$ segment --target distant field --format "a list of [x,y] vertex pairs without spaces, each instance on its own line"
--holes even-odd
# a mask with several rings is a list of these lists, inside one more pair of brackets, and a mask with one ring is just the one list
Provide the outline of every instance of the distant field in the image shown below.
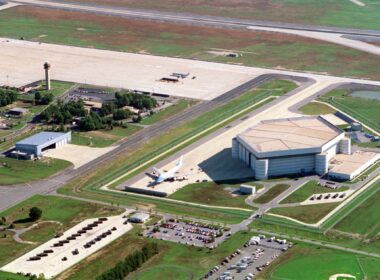
[[[380,24],[377,17],[380,13],[380,8],[377,0],[361,0],[367,6],[361,7],[349,1],[337,0],[321,0],[317,1],[313,0],[259,0],[253,1],[245,0],[235,1],[223,0],[211,1],[205,0],[191,1],[179,0],[175,1],[169,0],[162,0],[158,1],[152,0],[80,0],[80,2],[89,3],[97,3],[109,5],[124,6],[136,8],[142,8],[178,12],[189,12],[198,14],[224,16],[257,20],[270,20],[279,22],[283,22],[307,24],[315,24],[332,26],[374,29],[380,29]],[[66,2],[61,0],[58,2]]]
[[169,196],[169,198],[178,200],[198,203],[210,205],[223,206],[235,207],[253,209],[253,207],[251,207],[245,203],[245,199],[247,199],[248,195],[232,194],[239,190],[239,185],[237,186],[225,184],[217,184],[213,182],[208,182],[206,183],[197,183],[186,186],[177,191],[173,194]]
[[[179,25],[119,18],[73,12],[21,6],[0,12],[0,36],[5,37],[18,38],[22,37],[26,40],[94,48],[108,49],[120,51],[148,53],[166,56],[177,56],[210,61],[241,64],[251,66],[279,68],[294,70],[325,72],[340,76],[353,76],[380,79],[380,57],[341,46],[315,40],[292,35],[236,30],[224,30],[206,27]],[[230,51],[241,52],[240,58],[226,58],[223,53]]]
[[34,161],[20,160],[9,158],[0,158],[0,179],[1,185],[8,185],[24,183],[46,178],[58,172],[63,170],[71,165],[71,163],[67,161],[57,159],[47,158],[40,161]]
[[274,199],[289,188],[290,186],[291,185],[283,184],[277,184],[264,193],[260,195],[255,199],[252,201],[255,203],[263,204],[271,201]]
[[273,208],[268,212],[271,213],[284,216],[295,219],[302,222],[309,223],[316,223],[337,207],[341,203],[328,203],[324,204],[320,204],[301,206],[291,207]]
[[350,214],[334,227],[334,229],[352,233],[357,233],[363,235],[367,238],[373,238],[380,233],[380,189],[357,208]]
[[[357,278],[351,278],[357,280],[372,279],[370,280],[380,279],[378,272],[378,266],[379,260],[376,258],[372,258],[359,256],[349,253],[311,246],[304,244],[298,244],[275,261],[273,265],[266,271],[257,278],[261,280],[266,279],[270,280],[283,279],[302,280],[306,279],[311,280],[329,279],[330,276],[343,273],[352,275]],[[337,278],[340,279],[351,279],[349,278]]]
[[327,94],[320,97],[320,100],[327,102],[362,122],[372,128],[380,132],[380,116],[379,112],[380,104],[380,100],[369,99],[358,97],[354,97],[350,95],[352,91],[344,89],[339,89],[331,91]]
[[348,189],[348,187],[340,187],[339,189],[335,190],[334,190],[321,186],[318,185],[318,182],[314,181],[310,181],[297,190],[280,202],[281,204],[302,202],[304,201],[312,195],[315,194],[325,193],[336,192],[344,191]]

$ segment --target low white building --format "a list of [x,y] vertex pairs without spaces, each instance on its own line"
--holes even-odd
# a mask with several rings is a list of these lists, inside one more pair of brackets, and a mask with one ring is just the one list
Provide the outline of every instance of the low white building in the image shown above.
[[138,212],[135,213],[131,216],[129,217],[128,221],[135,223],[144,223],[150,218],[149,214]]
[[351,142],[349,138],[346,138],[344,132],[320,116],[307,116],[291,118],[263,121],[249,129],[238,135],[232,141],[232,157],[237,158],[246,163],[252,169],[256,179],[265,179],[272,177],[301,174],[316,174],[323,175],[329,172],[329,162],[338,154],[351,154]]

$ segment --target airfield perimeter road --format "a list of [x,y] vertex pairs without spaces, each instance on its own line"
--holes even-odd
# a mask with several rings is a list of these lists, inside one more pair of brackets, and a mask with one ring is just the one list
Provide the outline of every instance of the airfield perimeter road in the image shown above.
[[[60,187],[77,178],[105,164],[113,159],[120,154],[132,150],[142,143],[156,137],[162,133],[178,126],[204,113],[224,104],[249,90],[277,77],[286,78],[291,78],[291,76],[267,74],[257,77],[241,85],[210,101],[200,103],[183,112],[172,117],[164,121],[148,127],[120,142],[118,147],[102,156],[77,169],[68,169],[60,173],[45,180],[36,181],[29,184],[24,184],[9,186],[1,186],[0,191],[0,212],[36,194],[48,194],[54,192]],[[304,82],[308,81],[306,78],[294,77],[298,82]],[[266,105],[273,105],[280,101],[274,101]]]
[[111,16],[153,21],[166,22],[177,24],[204,26],[227,29],[235,29],[252,30],[293,34],[300,36],[307,37],[330,42],[373,54],[380,55],[380,47],[360,41],[361,38],[380,40],[380,31],[320,26],[304,25],[277,22],[249,20],[201,15],[138,9],[133,9],[121,7],[98,5],[100,4],[86,4],[67,1],[47,0],[16,0],[8,2],[12,3],[64,10],[99,14]]

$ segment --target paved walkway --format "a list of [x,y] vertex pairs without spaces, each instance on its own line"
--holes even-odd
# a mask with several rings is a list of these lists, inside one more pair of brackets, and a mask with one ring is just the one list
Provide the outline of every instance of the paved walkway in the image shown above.
[[23,240],[20,236],[25,233],[31,230],[41,224],[48,223],[55,223],[61,225],[61,223],[56,221],[42,221],[35,223],[27,228],[17,229],[7,229],[7,230],[15,233],[13,236],[14,241],[24,244],[35,244],[36,242],[27,241]]

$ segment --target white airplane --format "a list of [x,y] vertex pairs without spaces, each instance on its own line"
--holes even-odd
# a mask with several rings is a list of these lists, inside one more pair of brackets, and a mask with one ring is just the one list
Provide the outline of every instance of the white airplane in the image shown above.
[[157,184],[159,184],[165,181],[165,180],[174,178],[177,171],[182,167],[183,163],[183,157],[182,155],[174,167],[170,170],[166,172],[162,172],[162,171],[154,167],[153,168],[154,170],[158,175],[155,182]]

